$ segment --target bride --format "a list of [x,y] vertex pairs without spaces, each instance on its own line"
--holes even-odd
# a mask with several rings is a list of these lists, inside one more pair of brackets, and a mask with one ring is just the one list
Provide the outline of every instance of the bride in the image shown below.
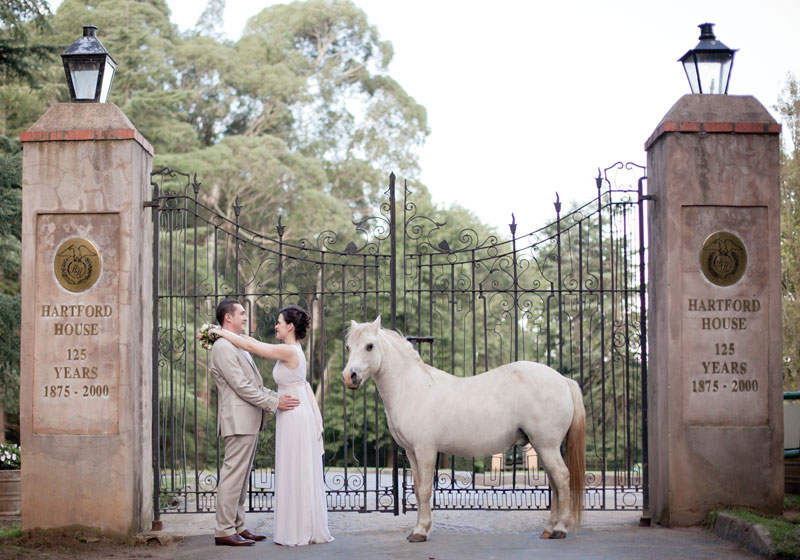
[[275,513],[274,542],[281,545],[296,546],[334,541],[329,531],[321,456],[324,452],[322,433],[322,421],[316,399],[306,377],[306,362],[304,353],[298,341],[304,339],[309,323],[309,314],[297,305],[290,305],[280,310],[275,330],[276,336],[284,344],[267,344],[244,335],[240,336],[216,327],[208,332],[224,338],[243,350],[271,360],[277,360],[273,370],[273,377],[278,386],[278,395],[289,394],[300,400],[301,404],[292,410],[278,412],[276,418]]

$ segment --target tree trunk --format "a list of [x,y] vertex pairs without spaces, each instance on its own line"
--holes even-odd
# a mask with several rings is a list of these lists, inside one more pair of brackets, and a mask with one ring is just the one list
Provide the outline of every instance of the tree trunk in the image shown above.
[[6,444],[6,414],[4,405],[0,399],[0,444]]

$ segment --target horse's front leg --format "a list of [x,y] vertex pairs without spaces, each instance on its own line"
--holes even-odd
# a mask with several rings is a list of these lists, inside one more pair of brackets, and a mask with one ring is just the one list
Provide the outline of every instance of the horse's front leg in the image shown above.
[[417,500],[417,523],[413,531],[406,539],[411,542],[425,542],[432,526],[431,509],[431,500],[434,470],[437,455],[435,451],[417,451],[409,453],[407,449],[407,454],[411,463],[412,471],[414,478],[414,487]]

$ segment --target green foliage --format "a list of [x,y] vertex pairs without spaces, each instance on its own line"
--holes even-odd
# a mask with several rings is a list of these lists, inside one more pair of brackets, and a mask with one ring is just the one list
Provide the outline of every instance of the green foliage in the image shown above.
[[[67,91],[63,79],[64,74],[61,70],[61,83],[55,84],[38,82],[34,85],[24,81],[10,77],[0,80],[0,134],[12,137],[29,128],[47,109],[49,103],[55,101],[62,90]],[[39,77],[43,81],[47,74],[43,72]]]
[[[196,137],[190,144],[184,145],[174,143],[170,144],[172,152],[181,153],[194,149],[211,146],[224,139],[227,125],[233,118],[231,114],[232,108],[239,104],[234,88],[223,80],[233,64],[231,45],[207,35],[188,35],[175,46],[175,64],[181,69],[178,74],[176,87],[182,92],[181,109],[186,125],[191,127]],[[205,12],[204,17],[212,15]]]
[[14,136],[29,126],[47,108],[47,101],[53,99],[54,89],[45,86],[50,72],[48,65],[55,60],[53,55],[59,50],[50,39],[52,29],[47,21],[50,14],[47,2],[43,0],[8,0],[0,3],[0,134]]
[[50,13],[48,3],[43,0],[4,0],[0,5],[0,33],[18,39],[23,39],[27,38],[29,34],[27,26],[29,23],[38,28],[47,28],[46,18]]
[[51,46],[32,44],[22,40],[0,38],[0,65],[6,77],[14,77],[23,79],[27,81],[33,81],[36,72],[42,64],[52,59],[52,55],[57,48]]
[[788,493],[784,495],[784,510],[800,511],[800,495]]
[[203,186],[198,198],[207,206],[222,215],[228,215],[237,196],[247,218],[246,225],[250,230],[267,233],[273,232],[279,216],[283,216],[287,237],[299,239],[327,229],[340,232],[351,229],[352,214],[346,200],[339,199],[325,192],[326,176],[322,162],[298,153],[291,152],[285,142],[273,136],[252,137],[230,136],[215,145],[187,153],[166,156],[157,160],[176,169],[188,169],[197,173]]
[[20,524],[12,524],[6,526],[0,527],[0,541],[10,539],[16,539],[22,536],[22,530]]
[[[19,329],[20,307],[20,294],[10,294],[0,293],[0,380],[6,391],[17,382],[18,384],[20,349]],[[16,391],[12,391],[11,399],[17,395]],[[13,403],[9,402],[5,404],[13,407]]]
[[18,141],[0,136],[0,399],[11,419],[10,424],[18,424],[13,418],[17,416],[19,399],[20,322],[21,302],[19,281],[21,232],[21,147]]
[[14,294],[19,292],[18,278],[20,263],[21,218],[21,189],[19,183],[21,172],[21,153],[7,154],[0,153],[0,292],[6,294]]
[[31,42],[31,31],[46,32],[50,29],[46,19],[50,14],[47,2],[43,0],[4,0],[0,5],[0,76],[5,80],[11,78],[19,78],[33,83],[35,74],[42,70],[43,64],[50,60],[56,49],[50,45]]
[[800,85],[793,76],[789,75],[783,92],[775,108],[783,120],[784,130],[789,133],[781,158],[781,279],[783,300],[782,311],[783,337],[784,391],[794,391],[800,389]]
[[[8,539],[19,539],[22,535],[22,527],[17,523],[10,525],[0,528],[0,541]],[[21,549],[14,547],[14,552],[21,552]]]
[[376,29],[367,23],[365,14],[350,2],[313,0],[266,8],[249,21],[240,40],[234,44],[220,43],[209,34],[207,19],[215,10],[205,13],[198,30],[183,39],[178,48],[176,64],[181,67],[180,88],[193,96],[187,103],[189,119],[199,136],[199,150],[187,144],[157,157],[156,164],[199,171],[205,183],[203,202],[225,214],[237,195],[244,204],[266,209],[263,222],[248,225],[257,232],[276,225],[278,213],[289,217],[286,235],[296,239],[321,231],[324,226],[338,233],[349,227],[353,215],[368,215],[376,205],[387,168],[411,174],[418,171],[415,150],[428,134],[426,111],[385,73],[392,54],[391,44],[380,40]]

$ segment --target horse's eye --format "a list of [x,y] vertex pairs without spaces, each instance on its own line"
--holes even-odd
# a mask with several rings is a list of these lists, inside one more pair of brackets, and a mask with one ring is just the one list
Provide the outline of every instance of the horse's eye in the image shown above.
[[345,350],[348,354],[349,352],[349,345],[346,345],[345,348]]
[[371,343],[369,344],[367,344],[366,349],[368,351],[372,351],[373,349],[373,344]]

